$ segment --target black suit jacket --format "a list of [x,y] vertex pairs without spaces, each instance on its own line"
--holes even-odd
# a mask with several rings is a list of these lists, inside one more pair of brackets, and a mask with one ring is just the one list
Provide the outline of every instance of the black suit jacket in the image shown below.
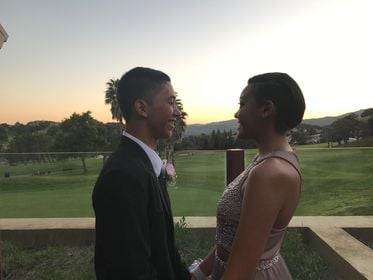
[[158,279],[162,280],[175,279],[190,279],[186,266],[181,260],[180,256],[175,246],[173,220],[167,191],[165,186],[161,187],[148,157],[145,152],[137,143],[126,137],[122,137],[119,147],[109,158],[103,168],[95,185],[92,197],[96,220],[95,269],[97,279]]

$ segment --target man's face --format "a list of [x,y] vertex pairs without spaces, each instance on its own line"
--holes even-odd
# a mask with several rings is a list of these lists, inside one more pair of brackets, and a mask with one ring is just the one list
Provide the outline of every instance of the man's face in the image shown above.
[[176,97],[171,83],[167,82],[160,87],[154,97],[152,102],[148,106],[148,114],[147,123],[152,135],[156,139],[161,139],[168,138],[172,136],[172,132],[175,127],[176,121],[178,117],[180,117],[181,113],[177,106],[175,101]]

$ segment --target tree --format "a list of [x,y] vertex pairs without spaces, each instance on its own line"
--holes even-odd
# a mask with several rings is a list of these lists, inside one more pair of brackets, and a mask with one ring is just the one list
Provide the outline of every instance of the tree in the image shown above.
[[71,152],[80,152],[79,157],[81,158],[84,172],[85,174],[87,171],[86,165],[85,161],[86,155],[84,152],[90,152],[97,151],[101,150],[104,144],[104,136],[105,134],[103,124],[94,119],[91,115],[90,111],[81,114],[73,113],[69,119],[65,119],[59,126],[59,129],[56,135],[55,149],[58,151]]
[[373,115],[373,108],[369,108],[362,112],[361,117],[372,117]]
[[333,141],[336,141],[333,138],[333,127],[330,125],[322,127],[320,136],[320,140],[322,143],[325,142],[328,144],[328,148],[331,148],[333,145]]
[[2,151],[3,144],[5,144],[8,140],[8,131],[6,127],[4,126],[0,125],[0,151]]
[[115,149],[119,144],[121,136],[122,130],[120,127],[118,127],[117,123],[106,123],[105,125],[104,123],[105,133],[105,144],[103,149],[106,151],[111,151]]
[[233,148],[237,146],[235,138],[231,130],[227,131],[223,130],[223,132],[212,130],[211,134],[207,135],[203,133],[200,135],[196,135],[184,137],[180,142],[175,144],[175,150],[205,150],[209,149],[216,150],[224,150]]
[[344,143],[347,143],[350,137],[355,137],[359,139],[361,132],[362,125],[361,121],[358,120],[358,116],[355,114],[351,114],[334,121],[331,125],[331,132],[332,140],[337,141],[340,145],[343,139]]
[[16,122],[13,126],[9,127],[8,131],[12,134],[14,135],[22,133],[26,131],[26,126],[19,122]]
[[222,149],[224,149],[224,150],[233,148],[235,143],[235,139],[232,130],[227,131],[229,132],[223,131],[222,138],[223,136],[223,144]]
[[306,133],[301,129],[293,129],[290,133],[291,139],[291,143],[294,144],[302,145],[307,143],[308,134]]
[[369,117],[371,118],[368,118],[365,128],[366,130],[366,135],[369,136],[373,136],[373,116]]
[[53,142],[53,138],[45,133],[39,132],[31,133],[25,129],[25,131],[17,134],[13,137],[9,143],[8,152],[15,153],[25,153],[21,155],[6,155],[7,160],[11,163],[15,163],[20,162],[26,163],[30,161],[39,161],[48,159],[48,157],[39,153],[44,152],[48,152]]
[[121,111],[119,105],[117,97],[117,92],[119,81],[120,80],[114,78],[109,80],[106,84],[105,97],[105,104],[110,105],[110,108],[113,120],[117,120],[122,126],[123,124],[123,116]]
[[25,129],[29,132],[34,133],[34,132],[47,130],[52,126],[56,124],[55,122],[49,121],[30,121],[32,122],[28,122],[25,126]]
[[312,139],[314,135],[320,134],[320,133],[322,129],[320,126],[311,125],[309,124],[305,124],[301,123],[290,131],[289,135],[291,140],[290,140],[292,144],[298,144],[300,145],[305,144],[312,143]]
[[373,108],[370,108],[366,110],[361,114],[363,124],[362,125],[362,136],[364,137],[373,136]]

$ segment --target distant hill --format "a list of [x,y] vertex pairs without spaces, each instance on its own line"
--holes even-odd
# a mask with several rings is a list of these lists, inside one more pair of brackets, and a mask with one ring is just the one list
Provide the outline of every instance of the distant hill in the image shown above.
[[233,119],[231,120],[216,122],[214,122],[206,124],[197,124],[187,125],[185,131],[184,135],[186,136],[195,135],[199,135],[203,133],[205,134],[209,134],[214,130],[227,131],[231,130],[233,131],[237,130],[238,126],[237,119]]
[[[235,131],[237,130],[238,124],[236,119],[229,120],[204,124],[192,124],[187,126],[185,130],[184,136],[199,135],[203,133],[206,134],[210,134],[213,130],[228,131],[230,130]],[[337,116],[329,116],[320,118],[306,119],[301,123],[319,126],[326,126],[331,124],[337,119],[353,113],[360,116],[362,112],[367,109],[361,109],[361,110],[354,112],[344,114]]]
[[326,126],[331,124],[336,120],[343,117],[351,114],[355,114],[359,116],[360,118],[360,115],[367,109],[361,109],[361,110],[344,114],[337,116],[329,116],[320,118],[316,118],[303,120],[303,122],[301,123],[307,124],[321,126]]

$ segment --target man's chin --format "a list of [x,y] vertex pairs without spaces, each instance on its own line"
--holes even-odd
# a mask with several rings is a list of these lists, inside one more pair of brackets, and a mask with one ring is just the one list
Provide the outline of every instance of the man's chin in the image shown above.
[[171,138],[172,134],[172,131],[166,131],[168,132],[164,132],[160,137],[160,139],[167,139]]

